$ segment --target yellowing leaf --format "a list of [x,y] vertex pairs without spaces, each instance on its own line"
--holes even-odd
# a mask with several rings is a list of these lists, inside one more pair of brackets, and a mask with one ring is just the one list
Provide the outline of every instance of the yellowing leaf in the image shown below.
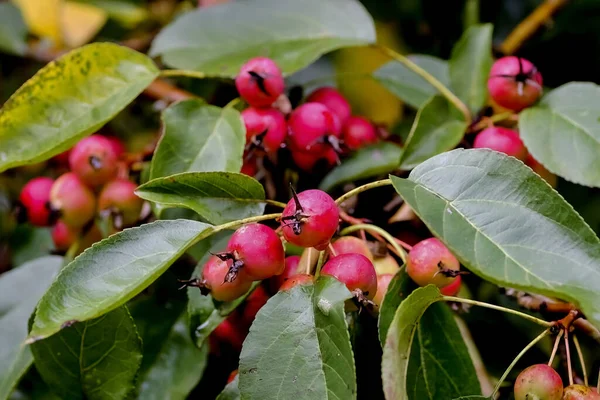
[[93,38],[106,22],[108,16],[106,11],[94,6],[86,4],[74,2],[65,2],[62,8],[60,21],[63,33],[63,40],[67,47],[75,48],[83,45],[87,43]]
[[61,42],[60,17],[60,12],[62,0],[13,0],[15,4],[19,7],[30,32],[42,38],[48,38],[52,40],[56,46],[60,46]]

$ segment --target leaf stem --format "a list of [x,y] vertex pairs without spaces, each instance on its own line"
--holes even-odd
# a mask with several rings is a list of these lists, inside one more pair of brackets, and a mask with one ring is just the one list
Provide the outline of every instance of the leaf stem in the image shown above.
[[371,46],[376,48],[389,57],[401,63],[415,73],[420,76],[436,89],[451,103],[462,113],[468,126],[472,120],[470,111],[466,105],[453,93],[443,84],[428,72],[416,64],[408,58],[382,45],[375,44]]
[[511,363],[499,380],[495,387],[493,393],[489,397],[490,399],[494,399],[500,387],[512,369],[523,355],[536,344],[546,336],[550,333],[550,329],[546,329],[539,335],[528,344],[515,358]]
[[397,253],[404,263],[406,262],[406,253],[404,249],[397,243],[392,235],[385,230],[375,225],[367,224],[356,224],[358,225],[353,225],[346,228],[341,231],[339,235],[343,236],[358,230],[365,230],[375,232],[382,236],[387,240]]
[[251,217],[239,220],[234,221],[220,225],[215,226],[213,229],[213,234],[220,231],[230,229],[235,229],[240,226],[250,223],[263,221],[273,219],[279,218],[281,215],[281,213],[276,213],[272,214],[267,214],[259,216]]
[[557,336],[555,340],[555,341],[551,355],[549,361],[547,365],[550,366],[552,366],[553,361],[557,351],[560,340],[561,339],[564,332],[561,330]]
[[323,251],[320,251],[317,263],[315,275],[315,278],[318,278],[320,275],[321,269],[324,263],[326,254],[326,250],[321,250]]
[[569,385],[573,385],[574,384],[572,367],[571,360],[570,351],[570,347],[568,337],[568,327],[564,332],[565,347],[566,353],[567,369],[568,371]]
[[537,324],[545,327],[549,327],[553,326],[553,323],[540,319],[528,314],[515,310],[508,308],[474,300],[461,298],[450,296],[443,296],[444,301],[456,302],[468,304],[475,305],[508,313],[516,315],[528,320]]
[[311,274],[312,256],[313,248],[311,247],[307,249],[307,257],[306,268],[305,272],[307,275]]
[[391,179],[382,179],[384,180],[375,181],[358,187],[349,191],[334,201],[339,205],[348,199],[363,192],[374,188],[391,185],[392,184]]
[[574,334],[572,336],[573,338],[573,342],[575,346],[580,361],[581,367],[583,373],[584,385],[588,387],[588,378],[585,363],[584,357],[578,340],[576,335]]
[[185,70],[169,69],[171,70],[161,70],[159,74],[159,76],[164,77],[188,77],[200,79],[203,79],[207,77],[206,74],[197,71]]
[[284,209],[287,205],[288,204],[274,200],[266,199],[263,201],[267,204],[278,207]]

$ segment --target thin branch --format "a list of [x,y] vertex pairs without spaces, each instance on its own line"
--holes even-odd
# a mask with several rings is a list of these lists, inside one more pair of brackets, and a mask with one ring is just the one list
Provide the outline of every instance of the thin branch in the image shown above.
[[401,63],[415,73],[423,78],[451,103],[462,113],[467,124],[471,123],[472,119],[470,111],[466,105],[449,89],[436,78],[408,58],[384,46],[375,44],[371,46],[377,49],[389,57]]
[[500,46],[500,51],[507,55],[512,54],[521,47],[524,42],[528,39],[544,24],[548,21],[557,10],[566,4],[569,0],[546,0],[541,4],[512,31]]

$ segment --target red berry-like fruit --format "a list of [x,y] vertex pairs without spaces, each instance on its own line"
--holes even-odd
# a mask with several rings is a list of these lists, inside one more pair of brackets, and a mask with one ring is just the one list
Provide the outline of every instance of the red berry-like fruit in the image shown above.
[[294,163],[302,170],[308,172],[312,172],[319,162],[321,162],[320,166],[321,165],[325,167],[330,167],[335,165],[339,163],[339,156],[333,148],[329,148],[324,154],[314,154],[310,152],[295,150],[291,152]]
[[574,384],[566,387],[563,394],[562,400],[600,400],[600,395],[592,388],[581,385]]
[[285,253],[282,242],[277,234],[274,230],[265,225],[256,223],[241,226],[231,237],[227,246],[227,254],[230,254],[233,260],[232,268],[236,269],[243,268],[245,275],[252,280],[263,280],[282,273],[285,265]]
[[276,293],[284,282],[291,277],[299,274],[298,265],[300,260],[300,256],[289,256],[285,258],[285,266],[283,271],[281,274],[274,276],[270,279],[270,289],[272,293]]
[[420,286],[425,286],[429,284],[433,284],[440,288],[451,284],[459,271],[460,265],[456,258],[438,238],[429,238],[418,243],[408,252],[406,270],[411,279]]
[[377,276],[372,262],[366,257],[360,254],[343,254],[332,258],[323,265],[321,272],[322,275],[329,275],[334,277],[341,282],[345,284],[348,289],[353,292],[360,291],[360,295],[364,296],[369,299],[373,299],[377,292]]
[[339,119],[343,125],[351,115],[351,106],[344,96],[334,88],[330,87],[323,87],[314,91],[307,97],[306,102],[314,102],[323,104],[333,112]]
[[529,367],[522,371],[518,376],[514,385],[514,392],[515,400],[528,400],[533,399],[556,400],[561,400],[563,395],[563,384],[560,375],[551,367],[545,364],[537,364]]
[[282,213],[281,221],[283,237],[289,242],[302,247],[313,247],[320,251],[326,248],[337,229],[339,222],[339,210],[337,205],[333,199],[326,193],[317,189],[310,189],[297,194],[294,193],[293,199],[288,202]]
[[243,160],[243,164],[240,172],[246,175],[253,177],[258,173],[258,167],[257,160],[256,156],[247,152],[244,152]]
[[117,157],[118,158],[123,154],[125,153],[125,147],[123,143],[118,137],[114,136],[105,136],[105,137],[110,143],[113,149],[113,151]]
[[330,254],[332,255],[351,254],[355,253],[363,255],[372,261],[373,257],[371,252],[368,247],[365,241],[357,237],[351,236],[344,236],[332,242],[332,249],[330,249]]
[[26,211],[27,217],[31,224],[37,226],[46,226],[50,225],[50,214],[49,201],[51,188],[54,182],[51,178],[43,177],[38,177],[30,180],[22,189],[19,198],[20,202]]
[[301,105],[294,110],[290,116],[288,123],[290,134],[289,140],[292,151],[299,151],[309,153],[318,158],[322,156],[329,150],[339,148],[339,140],[341,132],[341,125],[338,117],[324,105],[319,103],[310,102]]
[[70,149],[65,151],[54,156],[51,160],[56,164],[60,166],[68,166],[69,163]]
[[246,299],[244,303],[242,314],[242,321],[249,327],[255,319],[256,315],[261,308],[268,302],[269,296],[267,292],[263,286],[258,286]]
[[306,285],[314,283],[314,276],[307,274],[299,274],[294,276],[293,276],[286,280],[281,286],[279,290],[282,291],[287,291],[294,287],[298,285]]
[[447,296],[455,296],[459,291],[461,287],[462,279],[460,275],[455,277],[453,281],[448,285],[441,288],[440,289],[441,294]]
[[514,111],[519,111],[534,104],[542,93],[542,76],[535,66],[529,61],[521,57],[510,56],[499,59],[493,64],[488,81],[488,90],[493,100],[501,106]]
[[92,187],[96,187],[102,185],[115,177],[118,169],[117,160],[113,145],[110,140],[103,136],[96,134],[83,139],[76,144],[71,151],[69,158],[70,169],[86,184]]
[[507,128],[499,127],[490,127],[481,131],[476,137],[473,144],[473,148],[488,148],[514,157],[524,161],[527,156],[527,150],[516,131]]
[[287,126],[284,115],[278,110],[271,108],[262,109],[251,107],[240,112],[246,128],[246,139],[247,147],[253,147],[263,149],[268,153],[273,154],[277,152],[287,137]]
[[268,107],[283,93],[285,86],[284,79],[281,71],[274,61],[268,58],[262,57],[257,57],[250,60],[242,66],[240,71],[235,80],[236,87],[241,97],[250,105],[256,107]]
[[377,131],[371,122],[365,118],[358,116],[352,116],[343,124],[342,137],[344,143],[349,149],[356,150],[367,145],[372,144],[378,141]]
[[51,236],[55,246],[56,250],[60,251],[64,251],[68,250],[71,245],[76,241],[80,233],[80,229],[74,229],[70,227],[62,221],[58,220],[51,230]]
[[52,210],[57,210],[60,214],[62,220],[68,225],[73,228],[81,228],[95,217],[96,205],[96,200],[94,194],[78,177],[75,173],[70,172],[62,175],[54,182],[50,191],[50,206]]
[[373,301],[378,307],[382,307],[381,306],[389,285],[394,276],[395,275],[389,274],[377,275],[377,294],[373,297]]
[[227,383],[229,383],[233,381],[236,377],[238,374],[238,369],[236,369],[231,372],[227,380]]
[[241,351],[243,343],[248,332],[241,326],[238,314],[232,313],[214,329],[210,336],[211,340],[211,350],[213,353],[217,352],[215,348],[217,344],[224,344],[236,351]]
[[226,281],[226,277],[229,272],[229,267],[228,262],[222,260],[215,256],[211,256],[206,263],[202,272],[203,282],[206,288],[210,290],[210,293],[215,300],[226,302],[231,301],[245,294],[250,288],[252,282],[242,274],[238,274],[236,278],[232,282]]
[[118,178],[107,183],[102,189],[98,198],[98,208],[100,212],[109,210],[122,219],[120,225],[125,226],[129,226],[138,221],[144,201],[135,194],[136,184],[126,179]]

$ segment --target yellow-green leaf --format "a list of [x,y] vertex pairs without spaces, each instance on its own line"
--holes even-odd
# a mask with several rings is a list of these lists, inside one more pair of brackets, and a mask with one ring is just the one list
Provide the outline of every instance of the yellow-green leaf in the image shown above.
[[15,92],[0,111],[0,172],[12,167],[43,161],[69,148],[80,139],[96,131],[134,99],[157,77],[158,70],[152,61],[145,55],[115,44],[103,43],[94,43],[75,50],[47,65]]

